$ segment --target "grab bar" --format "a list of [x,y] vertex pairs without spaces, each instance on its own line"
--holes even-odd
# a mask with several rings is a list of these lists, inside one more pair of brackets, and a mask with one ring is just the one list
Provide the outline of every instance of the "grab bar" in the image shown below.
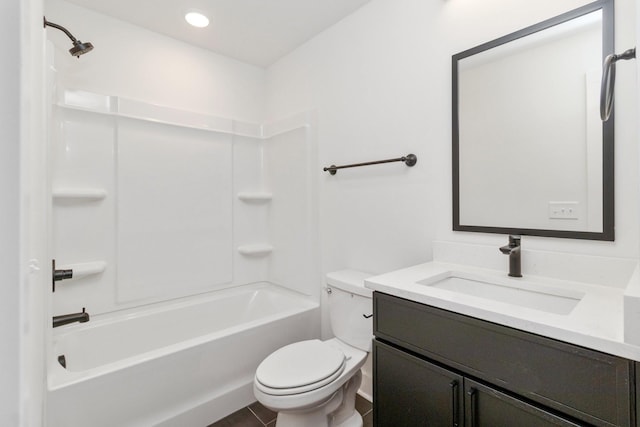
[[601,120],[606,122],[609,118],[611,113],[614,96],[614,92],[616,68],[615,64],[619,60],[625,60],[634,59],[636,56],[636,49],[632,48],[627,50],[621,54],[611,54],[606,57],[603,66],[603,71],[601,85],[600,112]]
[[413,154],[408,154],[408,155],[398,158],[367,162],[339,166],[333,165],[323,168],[323,171],[328,171],[331,175],[335,175],[338,169],[357,167],[373,165],[386,163],[397,162],[403,162],[410,167],[414,166],[417,162],[417,157]]

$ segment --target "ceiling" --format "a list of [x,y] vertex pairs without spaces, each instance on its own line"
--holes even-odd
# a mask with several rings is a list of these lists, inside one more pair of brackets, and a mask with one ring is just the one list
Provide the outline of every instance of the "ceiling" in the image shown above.
[[[139,26],[247,63],[263,67],[268,66],[327,28],[339,21],[370,0],[134,0],[68,0],[73,3]],[[206,28],[195,28],[185,22],[184,15],[188,9],[196,9],[205,13],[212,23]]]

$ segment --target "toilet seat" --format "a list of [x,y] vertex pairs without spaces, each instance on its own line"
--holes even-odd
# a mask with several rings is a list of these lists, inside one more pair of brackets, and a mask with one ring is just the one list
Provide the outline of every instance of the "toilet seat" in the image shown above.
[[327,344],[319,340],[309,340],[294,343],[281,348],[266,358],[259,366],[256,371],[255,380],[256,387],[266,394],[281,396],[302,393],[322,387],[330,383],[340,376],[345,368],[347,359],[342,351],[338,348]]

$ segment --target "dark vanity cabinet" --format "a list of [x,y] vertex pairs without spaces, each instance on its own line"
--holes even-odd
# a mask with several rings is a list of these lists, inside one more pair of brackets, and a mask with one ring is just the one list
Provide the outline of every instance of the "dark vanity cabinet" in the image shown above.
[[373,344],[374,380],[374,425],[379,426],[465,426],[469,427],[534,426],[636,426],[635,405],[635,365],[632,361],[392,296],[374,292],[374,327],[375,339]]

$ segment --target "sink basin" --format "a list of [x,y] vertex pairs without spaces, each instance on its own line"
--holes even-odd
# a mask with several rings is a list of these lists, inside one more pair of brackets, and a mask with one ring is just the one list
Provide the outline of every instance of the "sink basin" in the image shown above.
[[423,285],[484,299],[510,304],[550,313],[565,315],[571,312],[584,296],[584,293],[551,287],[546,285],[529,282],[518,279],[477,277],[469,274],[450,272],[449,273],[416,282]]

